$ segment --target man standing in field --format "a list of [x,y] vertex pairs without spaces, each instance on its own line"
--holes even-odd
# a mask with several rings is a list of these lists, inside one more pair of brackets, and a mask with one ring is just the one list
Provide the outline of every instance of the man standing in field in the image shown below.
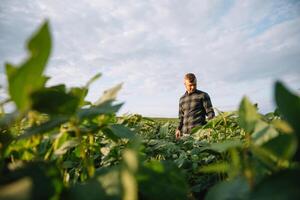
[[205,92],[197,90],[197,81],[196,77],[193,73],[189,73],[184,76],[184,83],[186,90],[185,94],[180,98],[179,105],[179,125],[176,131],[176,139],[179,139],[183,135],[190,134],[191,129],[197,126],[206,124],[206,115],[208,119],[212,119],[215,115],[209,95]]

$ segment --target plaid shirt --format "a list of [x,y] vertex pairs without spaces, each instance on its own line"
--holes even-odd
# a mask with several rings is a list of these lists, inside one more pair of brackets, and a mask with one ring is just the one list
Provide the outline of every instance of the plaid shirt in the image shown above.
[[192,128],[193,128],[198,125],[204,125],[206,122],[206,116],[210,119],[214,117],[215,115],[210,98],[208,94],[204,92],[199,90],[195,90],[195,91],[189,94],[187,92],[180,98],[179,105],[179,123],[178,130],[179,130],[184,134],[189,134]]

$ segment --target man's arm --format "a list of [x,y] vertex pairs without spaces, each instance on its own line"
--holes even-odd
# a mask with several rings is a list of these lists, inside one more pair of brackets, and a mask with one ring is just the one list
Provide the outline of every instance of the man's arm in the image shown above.
[[179,103],[179,114],[178,112],[179,120],[179,124],[177,129],[181,131],[183,124],[183,112],[180,102]]
[[175,136],[176,136],[176,140],[177,139],[180,137],[183,124],[183,112],[180,101],[179,102],[179,115],[178,113],[179,119],[179,124],[177,128]]
[[214,111],[209,95],[206,93],[204,97],[205,97],[203,103],[203,105],[205,109],[207,118],[210,120],[210,119],[214,118],[215,114]]

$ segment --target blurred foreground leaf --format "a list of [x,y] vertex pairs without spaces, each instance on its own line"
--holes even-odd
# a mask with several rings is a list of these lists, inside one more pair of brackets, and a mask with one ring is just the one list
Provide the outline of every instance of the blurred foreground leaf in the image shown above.
[[20,111],[24,111],[28,109],[31,103],[29,98],[31,93],[43,87],[47,79],[46,77],[42,75],[49,57],[51,50],[51,37],[47,20],[34,35],[29,41],[27,47],[29,51],[30,55],[28,59],[18,67],[11,64],[6,64],[6,72],[8,80],[8,85],[9,93],[11,98],[15,103],[17,107]]

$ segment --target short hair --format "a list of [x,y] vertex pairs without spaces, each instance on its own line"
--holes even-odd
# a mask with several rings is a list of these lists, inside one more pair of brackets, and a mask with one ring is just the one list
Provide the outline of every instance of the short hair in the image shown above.
[[184,78],[186,80],[188,80],[192,83],[196,82],[197,79],[196,78],[195,74],[191,73],[189,73],[185,75]]

